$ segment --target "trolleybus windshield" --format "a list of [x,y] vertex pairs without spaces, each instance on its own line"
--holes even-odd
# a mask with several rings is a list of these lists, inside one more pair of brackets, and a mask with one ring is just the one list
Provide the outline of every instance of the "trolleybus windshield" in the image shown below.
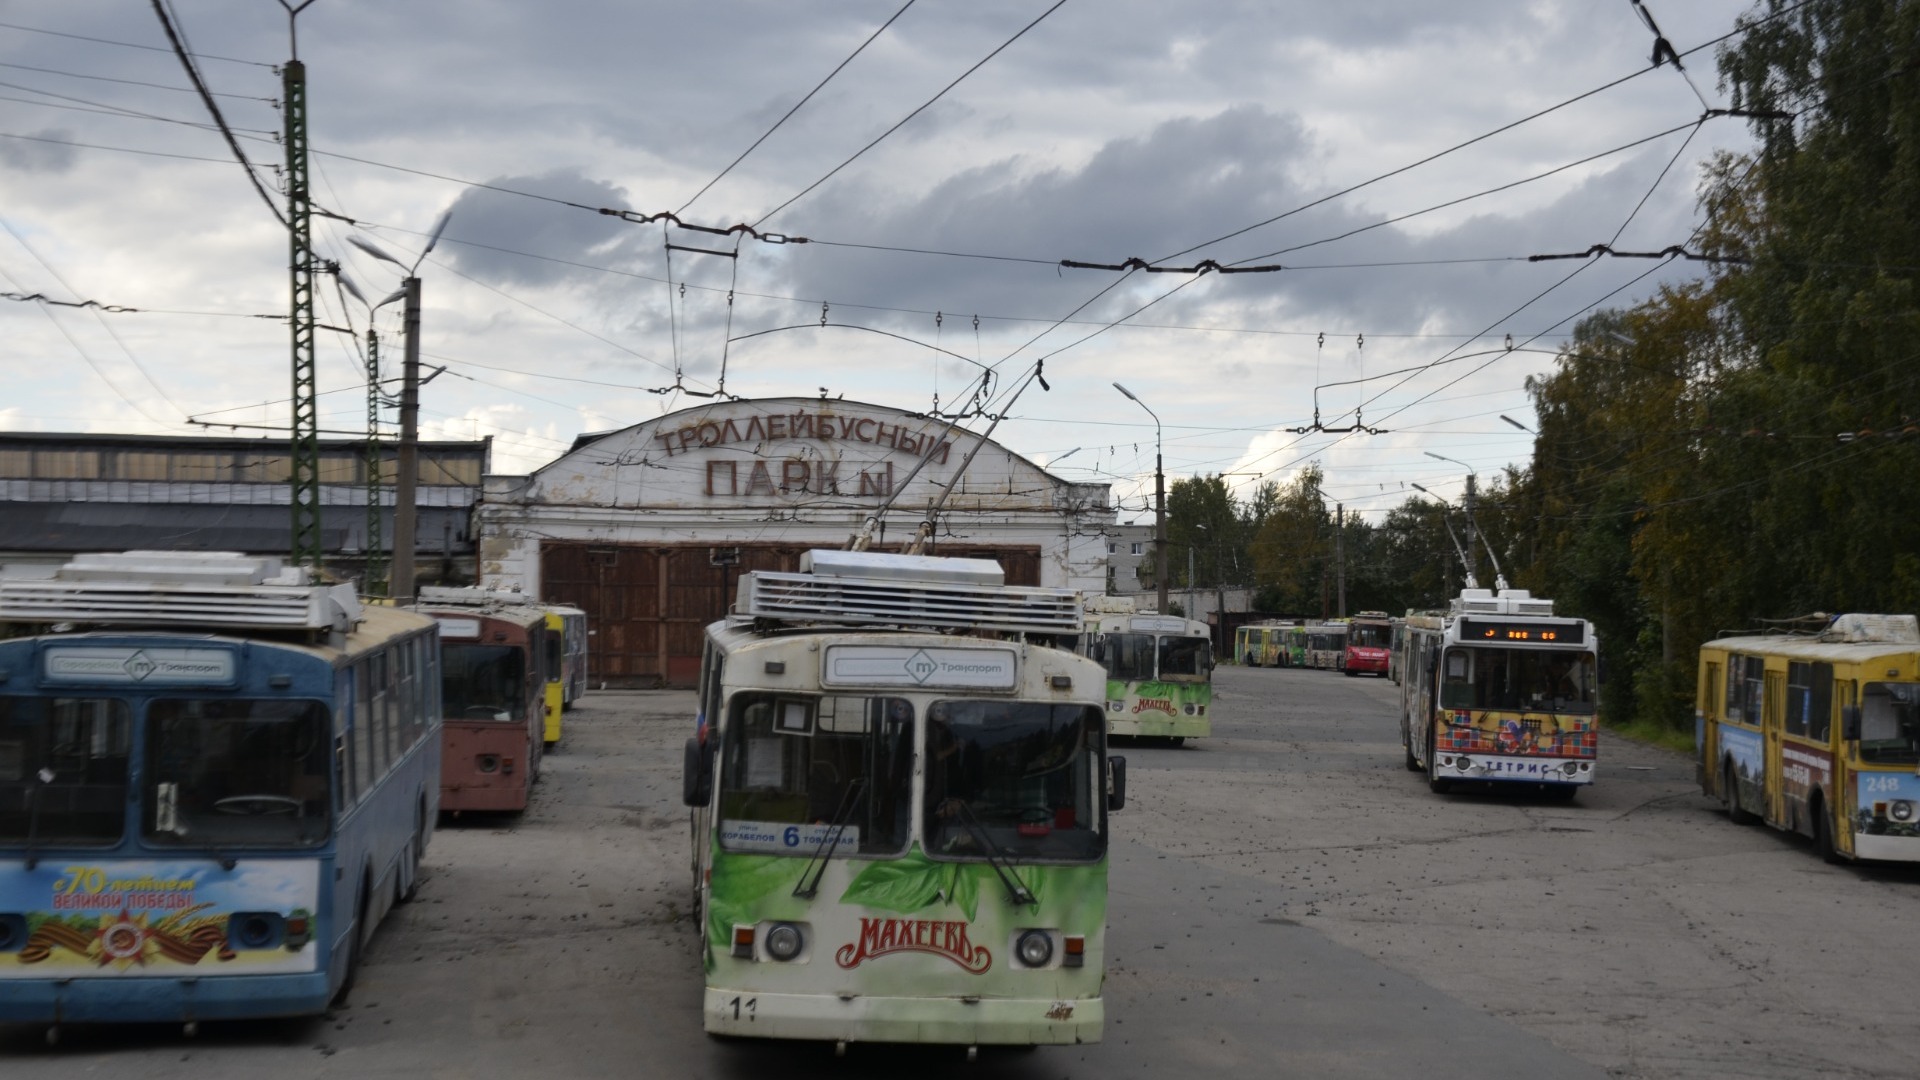
[[1908,683],[1868,682],[1865,686],[1862,699],[1859,751],[1862,762],[1876,764],[1920,764],[1920,684]]
[[1593,713],[1595,697],[1592,654],[1548,649],[1474,647],[1449,649],[1445,656],[1440,698],[1441,708],[1488,710],[1537,710],[1572,713]]
[[812,856],[825,845],[842,854],[898,855],[907,849],[910,832],[913,708],[907,700],[896,698],[829,695],[815,697],[741,692],[732,699],[719,797],[721,844],[729,850]]
[[526,652],[521,647],[510,645],[465,644],[443,640],[442,656],[444,713],[449,718],[475,720],[526,721]]
[[953,700],[934,703],[928,715],[925,824],[927,853],[934,858],[1025,858],[1068,861],[1095,861],[1105,853],[1105,823],[1099,807],[1102,715],[1095,707],[1034,702]]
[[115,699],[61,698],[0,696],[0,843],[58,843],[101,844],[117,842],[124,832],[131,739],[130,713],[125,703]]
[[1391,646],[1392,628],[1386,624],[1362,623],[1353,623],[1349,630],[1348,642],[1349,646],[1376,648],[1387,648]]
[[1180,676],[1202,677],[1208,675],[1212,667],[1210,641],[1203,637],[1189,637],[1169,636],[1160,638],[1158,645],[1158,673],[1161,678]]
[[329,833],[329,712],[320,702],[279,699],[166,699],[153,701],[148,709],[147,760],[151,775],[143,779],[143,837],[159,844],[307,846],[323,842]]

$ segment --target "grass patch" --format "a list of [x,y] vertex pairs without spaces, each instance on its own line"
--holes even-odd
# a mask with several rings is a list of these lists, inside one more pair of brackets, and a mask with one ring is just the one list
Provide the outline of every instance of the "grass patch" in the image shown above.
[[1668,725],[1642,721],[1634,721],[1629,723],[1603,722],[1601,726],[1611,734],[1691,756],[1696,753],[1695,737],[1692,730],[1679,730]]

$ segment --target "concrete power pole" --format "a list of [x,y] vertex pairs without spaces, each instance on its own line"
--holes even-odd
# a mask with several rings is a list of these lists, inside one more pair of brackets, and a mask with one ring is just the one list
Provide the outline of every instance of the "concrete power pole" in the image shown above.
[[404,299],[404,336],[403,385],[400,408],[401,433],[398,451],[390,595],[397,604],[410,604],[415,596],[415,560],[417,521],[416,495],[418,471],[419,342],[421,285],[418,276],[410,275],[403,281]]
[[1345,617],[1345,588],[1344,533],[1344,517],[1343,504],[1336,504],[1336,590],[1337,606],[1336,613],[1338,617]]

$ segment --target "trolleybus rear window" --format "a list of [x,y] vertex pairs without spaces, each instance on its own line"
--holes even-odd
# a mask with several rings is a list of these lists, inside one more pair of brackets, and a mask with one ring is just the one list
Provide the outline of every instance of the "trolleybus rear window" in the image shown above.
[[826,843],[842,854],[897,855],[906,849],[910,833],[913,707],[906,699],[831,695],[815,697],[745,693],[732,698],[721,777],[720,809],[722,846],[726,849],[812,856]]
[[0,696],[0,843],[111,843],[120,840],[125,828],[131,730],[130,713],[124,701],[100,699]]
[[926,778],[925,849],[934,858],[1035,858],[1047,860],[1096,860],[1105,852],[1104,821],[1097,798],[1104,792],[1100,777],[1102,713],[1095,707],[1034,702],[958,700],[937,702],[929,710]]
[[329,710],[319,702],[278,699],[178,699],[153,701],[148,710],[148,767],[143,804],[143,835],[154,843],[300,846],[320,844],[329,834]]
[[1866,684],[1862,697],[1860,741],[1860,757],[1863,762],[1878,764],[1920,764],[1920,684],[1871,682]]

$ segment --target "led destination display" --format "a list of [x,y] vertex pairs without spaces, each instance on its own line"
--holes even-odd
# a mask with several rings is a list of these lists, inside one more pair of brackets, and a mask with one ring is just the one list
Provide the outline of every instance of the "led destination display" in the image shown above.
[[1459,637],[1461,641],[1495,641],[1558,644],[1584,644],[1584,624],[1576,620],[1548,622],[1540,621],[1515,621],[1462,618],[1459,624]]

